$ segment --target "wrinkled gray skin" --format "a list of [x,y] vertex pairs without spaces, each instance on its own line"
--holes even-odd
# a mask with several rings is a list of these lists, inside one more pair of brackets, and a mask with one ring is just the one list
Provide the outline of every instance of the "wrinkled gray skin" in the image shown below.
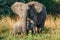
[[27,11],[29,8],[27,4],[19,2],[15,2],[12,6],[11,8],[14,13],[18,15],[20,20],[16,22],[13,26],[13,30],[14,34],[17,34],[23,32],[21,33],[27,34],[26,29],[27,31],[27,27],[26,24],[27,26],[26,21],[27,23],[26,19],[27,15]]
[[47,14],[45,6],[42,4],[38,2],[29,2],[28,4],[30,8],[30,11],[29,12],[31,16],[29,17],[31,17],[30,20],[31,18],[34,22],[36,28],[37,26],[37,31],[38,33],[42,32],[42,28],[43,29],[46,17],[46,12]]

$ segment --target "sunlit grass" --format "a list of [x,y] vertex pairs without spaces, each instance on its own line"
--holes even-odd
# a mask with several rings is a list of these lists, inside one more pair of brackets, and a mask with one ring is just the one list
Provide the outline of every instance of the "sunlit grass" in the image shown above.
[[3,17],[0,21],[0,40],[60,40],[60,16],[55,18],[57,19],[55,20],[54,21],[54,17],[50,15],[48,15],[46,21],[45,22],[45,26],[42,33],[41,34],[35,33],[37,34],[33,35],[30,33],[27,35],[22,35],[24,34],[18,35],[13,36],[13,33],[11,27],[12,29],[12,26],[16,21],[13,20],[8,17]]
[[50,33],[44,34],[46,33],[41,34],[37,34],[33,35],[32,34],[28,34],[28,36],[21,35],[17,36],[19,35],[13,36],[11,32],[9,32],[11,31],[0,34],[0,40],[60,40],[60,32],[55,31],[57,32],[54,31],[54,33]]

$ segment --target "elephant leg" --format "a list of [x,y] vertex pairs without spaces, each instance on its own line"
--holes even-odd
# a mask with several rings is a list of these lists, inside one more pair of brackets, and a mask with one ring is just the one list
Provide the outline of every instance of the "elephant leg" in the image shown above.
[[35,27],[34,23],[30,23],[30,26],[29,26],[32,31],[32,34],[35,34]]
[[27,28],[22,28],[22,30],[23,34],[27,34],[26,29]]
[[13,35],[20,34],[21,34],[21,32],[17,32],[20,30],[16,28],[14,29],[13,30]]
[[26,31],[28,36],[29,32],[29,25],[30,27],[29,17],[27,20],[27,28],[26,26],[27,29]]
[[14,37],[17,33],[14,29],[13,31],[13,35]]
[[35,28],[34,26],[32,29],[32,34],[35,34],[36,33]]
[[27,31],[26,26],[25,24],[24,24],[22,24],[22,33],[25,34],[26,34],[26,29]]
[[44,22],[42,23],[40,28],[42,29],[40,31],[42,34],[44,26]]
[[17,24],[13,26],[13,35],[19,34],[19,32],[18,32],[20,28],[19,28]]
[[41,25],[37,26],[37,33],[42,33],[43,27],[44,26]]
[[37,25],[37,32],[38,34],[42,32],[42,28],[43,28],[41,24],[39,25]]
[[40,25],[39,32],[42,33],[43,32],[44,24],[44,20]]
[[28,35],[29,34],[29,30],[27,29],[26,31],[26,35]]
[[42,20],[44,21],[42,22],[40,27],[41,27],[40,33],[41,32],[42,34],[44,26],[46,17]]
[[39,30],[41,28],[37,27],[37,33],[40,33]]

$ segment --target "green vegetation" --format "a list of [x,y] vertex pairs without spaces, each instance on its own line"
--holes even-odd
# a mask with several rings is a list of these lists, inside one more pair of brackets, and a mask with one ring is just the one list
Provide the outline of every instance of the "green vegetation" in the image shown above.
[[[43,32],[39,34],[37,33],[34,35],[31,34],[30,32],[27,36],[22,34],[21,35],[15,35],[15,36],[13,36],[13,32],[12,32],[12,29],[11,26],[9,25],[13,23],[13,21],[11,22],[11,19],[9,17],[3,17],[3,19],[0,20],[0,40],[60,40],[60,24],[59,21],[60,21],[60,17],[59,18],[58,17],[56,17],[57,19],[55,21],[53,20],[54,18],[52,16],[48,16],[49,19],[48,20],[46,19],[46,25],[45,25],[46,27],[44,27]],[[54,26],[54,23],[56,24],[56,26]],[[10,23],[10,24],[9,23]],[[56,23],[57,23],[57,24]],[[52,25],[51,25],[52,24]]]
[[[32,35],[31,33],[27,36],[21,35],[23,34],[19,35],[13,36],[12,31],[7,31],[3,33],[0,34],[0,40],[60,40],[60,30],[59,32],[60,29],[57,29],[53,30],[48,30],[50,31],[45,33],[44,31],[42,34],[38,34]],[[45,30],[46,30],[46,29],[45,28]]]
[[57,14],[59,14],[60,13],[59,9],[60,11],[60,0],[0,0],[0,16],[4,15],[5,17],[6,15],[13,16],[14,15],[11,9],[12,4],[16,2],[28,2],[33,1],[37,1],[45,5],[48,13]]
[[[31,32],[27,36],[22,34],[21,35],[15,35],[15,36],[13,36],[13,32],[12,32],[12,29],[10,29],[10,25],[8,25],[8,21],[10,22],[10,19],[9,18],[4,18],[2,20],[0,20],[0,40],[60,40],[60,25],[57,25],[58,24],[58,21],[60,21],[60,19],[59,20],[57,19],[58,20],[56,25],[57,25],[57,27],[53,27],[53,25],[52,26],[49,23],[50,23],[50,19],[49,19],[49,23],[45,22],[50,25],[49,26],[51,26],[51,27],[44,27],[43,32],[39,34],[37,33],[35,35],[32,35]],[[5,22],[6,19],[8,19],[7,22]],[[51,20],[52,22],[53,20]],[[4,19],[5,19],[5,20]],[[47,20],[46,21],[47,21]],[[53,24],[53,23],[52,24]],[[52,27],[52,28],[51,28]]]

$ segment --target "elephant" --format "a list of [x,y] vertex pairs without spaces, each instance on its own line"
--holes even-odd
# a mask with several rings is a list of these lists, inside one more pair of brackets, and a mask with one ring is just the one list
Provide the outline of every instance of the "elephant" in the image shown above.
[[[34,1],[30,2],[29,1],[28,5],[30,8],[29,12],[30,16],[30,19],[33,20],[35,27],[37,27],[37,32],[40,33],[41,31],[41,34],[44,26],[44,25],[47,13],[46,8],[44,5],[38,2]],[[36,31],[35,30],[35,32],[36,32]]]
[[19,2],[15,2],[11,7],[12,11],[19,16],[19,20],[13,25],[13,30],[14,34],[19,34],[20,33],[27,34],[26,29],[27,31],[27,25],[26,27],[27,23],[26,19],[27,15],[27,11],[29,8],[27,4],[25,3]]
[[26,24],[29,24],[28,29],[32,30],[32,34],[33,34],[37,33],[35,31],[35,27],[36,23],[35,25],[37,18],[36,20],[37,16],[38,15],[34,15],[38,13],[33,12],[36,10],[33,10],[33,6],[28,4],[29,9],[27,13],[28,13],[27,17],[28,16],[27,18],[30,18],[26,20],[28,20],[27,23],[28,21],[30,22]]
[[13,26],[13,32],[17,34],[21,32],[25,33],[23,34],[28,34],[28,31],[31,30],[32,30],[32,33],[35,34],[36,33],[35,28],[36,26],[38,30],[37,31],[39,34],[41,30],[42,33],[42,29],[43,29],[46,17],[46,12],[47,14],[46,9],[46,7],[42,4],[38,2],[33,1],[35,2],[33,2],[25,3],[19,2],[15,2],[12,6],[11,8],[13,12],[19,16],[20,18],[20,20],[16,22]]
[[15,2],[12,6],[11,8],[14,13],[18,15],[20,20],[16,22],[13,26],[13,32],[14,34],[18,34],[22,32],[22,33],[27,34],[28,34],[28,32],[31,28],[33,34],[34,32],[34,23],[33,25],[32,21],[29,16],[28,10],[30,10],[30,8],[27,3],[17,2]]

